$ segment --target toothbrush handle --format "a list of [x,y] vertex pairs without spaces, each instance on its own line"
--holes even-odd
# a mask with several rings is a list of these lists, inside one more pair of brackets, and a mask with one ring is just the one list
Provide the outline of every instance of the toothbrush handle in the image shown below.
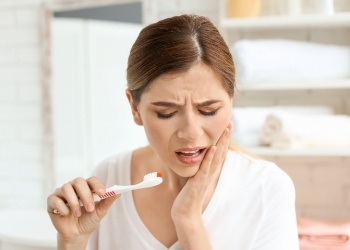
[[[119,194],[137,189],[144,188],[152,187],[161,183],[163,179],[159,178],[158,179],[151,181],[146,182],[142,182],[138,184],[127,186],[121,186],[115,185],[108,188],[107,187],[106,194],[100,196],[95,193],[93,193],[93,197],[95,202],[97,202],[103,199]],[[60,213],[55,209],[54,208],[53,213],[58,214]],[[81,200],[79,198],[79,202],[80,206],[83,206],[83,204]]]
[[[138,185],[134,185],[130,186],[118,186],[118,188],[115,187],[117,186],[113,186],[109,188],[108,187],[105,194],[100,196],[95,193],[93,193],[93,196],[94,202],[98,202],[102,200],[113,196],[124,192],[129,191],[136,189]],[[83,204],[81,200],[79,200],[80,207],[81,206],[83,206]]]
[[[120,194],[125,192],[134,190],[142,188],[146,188],[151,187],[157,185],[162,182],[162,179],[158,180],[148,181],[144,181],[140,183],[134,185],[124,186],[115,185],[110,187],[106,189],[106,193],[105,194],[100,196],[95,193],[93,193],[93,197],[95,202],[97,202],[103,199],[114,196],[115,195]],[[80,206],[83,206],[83,204],[81,200],[79,200]]]

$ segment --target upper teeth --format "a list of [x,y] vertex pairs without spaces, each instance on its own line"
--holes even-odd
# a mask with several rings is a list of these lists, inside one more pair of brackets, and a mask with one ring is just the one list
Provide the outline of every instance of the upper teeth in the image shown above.
[[197,150],[193,151],[181,151],[181,153],[192,154],[196,153],[200,150]]
[[184,156],[189,156],[187,157],[198,155],[200,152],[200,150],[197,150],[193,151],[181,151],[177,153],[180,154]]

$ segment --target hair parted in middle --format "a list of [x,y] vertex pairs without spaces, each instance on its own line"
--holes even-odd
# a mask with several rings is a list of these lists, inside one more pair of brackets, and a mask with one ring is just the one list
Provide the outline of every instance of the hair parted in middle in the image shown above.
[[197,63],[201,63],[212,69],[215,74],[221,79],[223,86],[229,95],[233,98],[235,85],[235,70],[232,56],[227,45],[218,30],[208,18],[202,16],[192,15],[181,15],[164,19],[155,23],[149,25],[142,29],[131,49],[128,61],[127,72],[128,89],[130,90],[134,102],[138,103],[144,90],[145,90],[152,80],[163,74],[168,73],[185,72]]

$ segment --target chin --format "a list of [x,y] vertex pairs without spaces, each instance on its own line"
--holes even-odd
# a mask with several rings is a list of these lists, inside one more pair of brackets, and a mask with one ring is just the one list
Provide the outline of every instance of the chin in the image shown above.
[[193,177],[198,172],[200,165],[199,165],[195,164],[197,165],[187,166],[181,166],[181,167],[176,169],[175,173],[180,177],[187,178]]

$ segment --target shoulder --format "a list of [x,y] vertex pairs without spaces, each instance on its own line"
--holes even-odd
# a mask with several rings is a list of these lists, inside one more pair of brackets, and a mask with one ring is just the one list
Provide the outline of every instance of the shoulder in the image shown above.
[[229,168],[232,168],[233,173],[238,176],[241,180],[246,182],[247,184],[257,186],[262,189],[265,195],[278,193],[278,191],[290,194],[292,196],[294,196],[294,185],[292,180],[287,173],[273,162],[258,158],[253,157],[244,153],[233,151],[229,151],[227,158]]
[[293,182],[286,172],[274,163],[263,159],[255,158],[249,155],[239,152],[233,151],[229,151],[226,161],[226,173],[230,173],[230,178],[224,177],[230,192],[229,199],[232,204],[237,204],[237,200],[240,201],[239,205],[242,211],[249,211],[249,213],[243,213],[240,217],[254,221],[247,230],[252,231],[252,225],[255,225],[256,233],[252,242],[254,249],[298,249],[295,203],[295,191]]

